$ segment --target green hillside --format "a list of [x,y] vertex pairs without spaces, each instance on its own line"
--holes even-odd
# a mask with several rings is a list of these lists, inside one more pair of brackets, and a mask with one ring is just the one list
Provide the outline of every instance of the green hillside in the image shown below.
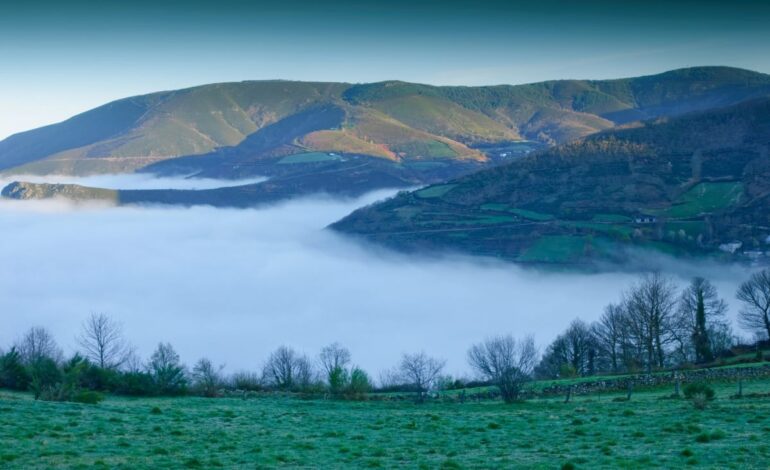
[[736,104],[757,97],[770,95],[770,76],[749,71],[723,67],[699,67],[645,77],[603,81],[565,80],[514,86],[443,87],[397,82],[363,84],[262,81],[215,84],[124,99],[86,112],[61,123],[18,134],[0,142],[0,171],[7,173],[88,173],[133,171],[147,168],[161,173],[182,167],[231,177],[243,173],[253,162],[315,151],[372,156],[402,163],[441,159],[451,163],[457,160],[487,161],[495,153],[483,150],[523,139],[546,145],[565,143],[630,122]]
[[449,182],[410,193],[358,211],[333,225],[336,230],[361,236],[405,250],[455,250],[525,262],[567,264],[579,264],[598,259],[622,259],[628,247],[649,247],[681,255],[726,256],[718,246],[735,240],[743,243],[733,256],[753,256],[764,251],[770,230],[770,99],[760,99],[727,108],[649,122],[626,129],[603,132],[574,143],[556,147],[495,168],[484,170]]

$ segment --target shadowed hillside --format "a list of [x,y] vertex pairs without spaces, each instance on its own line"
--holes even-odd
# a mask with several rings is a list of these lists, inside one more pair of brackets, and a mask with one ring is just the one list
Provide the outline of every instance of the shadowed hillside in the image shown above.
[[385,202],[359,210],[332,226],[337,230],[407,250],[456,250],[526,262],[567,264],[599,259],[623,260],[628,247],[647,247],[682,255],[730,254],[751,259],[764,259],[770,230],[770,162],[767,151],[770,144],[770,99],[762,99],[723,109],[646,122],[630,128],[603,132],[576,143],[560,146],[504,165],[396,197]]

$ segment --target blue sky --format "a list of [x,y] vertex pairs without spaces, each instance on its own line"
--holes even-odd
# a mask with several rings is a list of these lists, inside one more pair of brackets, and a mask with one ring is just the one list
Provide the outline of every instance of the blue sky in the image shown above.
[[729,65],[770,73],[770,27],[770,2],[743,1],[721,2],[708,1],[628,2],[543,0],[534,5],[530,2],[393,0],[389,2],[347,1],[336,2],[219,0],[215,2],[143,1],[31,1],[21,5],[0,5],[0,137],[60,120],[120,97],[213,82],[276,78],[302,80],[365,82],[393,79],[437,84],[474,85],[507,83],[513,84],[560,78],[611,78],[650,74],[694,65]]

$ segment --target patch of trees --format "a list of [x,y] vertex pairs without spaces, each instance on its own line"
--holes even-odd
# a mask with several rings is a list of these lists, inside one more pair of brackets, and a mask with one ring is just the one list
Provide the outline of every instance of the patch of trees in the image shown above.
[[[709,364],[722,355],[728,355],[737,340],[726,317],[727,306],[711,282],[701,277],[696,277],[680,292],[672,280],[659,273],[653,273],[644,276],[623,294],[620,302],[608,305],[599,320],[590,325],[577,319],[547,347],[535,372],[539,378],[557,378],[594,375],[601,373],[649,372],[669,367]],[[741,285],[736,295],[743,307],[739,316],[740,325],[761,338],[770,337],[770,270],[757,272]]]
[[[526,383],[534,378],[561,378],[606,374],[650,372],[665,368],[712,363],[733,347],[736,341],[726,317],[726,305],[713,283],[696,276],[681,292],[671,279],[659,273],[651,273],[642,277],[623,294],[619,302],[607,305],[599,320],[590,324],[576,318],[540,355],[531,336],[497,335],[471,346],[467,354],[468,364],[475,373],[475,381],[454,379],[443,374],[445,361],[422,352],[403,354],[397,366],[381,375],[377,390],[368,372],[353,364],[351,352],[337,342],[324,347],[315,358],[287,346],[280,346],[270,354],[259,372],[240,371],[227,376],[222,365],[217,365],[207,358],[201,358],[188,370],[170,343],[160,342],[147,361],[142,361],[125,338],[120,324],[104,314],[93,314],[84,323],[76,339],[78,350],[67,359],[50,332],[42,327],[31,328],[6,351],[0,353],[0,388],[33,392],[35,399],[97,403],[103,393],[140,396],[193,394],[208,397],[234,393],[273,392],[308,394],[338,399],[365,399],[370,391],[412,393],[419,403],[439,391],[477,386],[492,387],[507,404],[521,399]],[[739,325],[756,335],[758,342],[770,339],[770,269],[755,273],[741,285],[736,295],[742,306],[739,316]]]

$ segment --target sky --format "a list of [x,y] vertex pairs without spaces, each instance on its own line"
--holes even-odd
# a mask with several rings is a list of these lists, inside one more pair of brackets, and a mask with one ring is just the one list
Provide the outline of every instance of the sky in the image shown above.
[[[253,209],[76,206],[60,201],[0,201],[0,258],[4,262],[0,275],[0,349],[6,349],[30,327],[46,326],[68,355],[74,353],[82,323],[92,313],[104,313],[122,324],[126,336],[145,360],[160,341],[171,343],[188,366],[203,356],[225,366],[228,373],[244,369],[257,372],[274,349],[285,344],[314,358],[326,344],[338,341],[350,349],[355,362],[374,375],[397,364],[402,354],[422,351],[447,361],[447,374],[469,375],[466,357],[469,346],[493,335],[510,333],[517,338],[532,334],[541,351],[576,318],[590,322],[598,319],[607,303],[620,301],[622,292],[638,280],[638,274],[621,272],[579,273],[538,271],[500,262],[460,256],[426,257],[400,254],[357,243],[323,228],[356,208],[391,194],[396,190],[375,192],[357,199],[342,200],[316,196]],[[733,293],[751,273],[743,267],[690,264],[667,260],[665,270],[681,287],[694,275],[711,279],[730,306],[730,318],[734,319],[739,306]],[[102,176],[48,180],[127,189],[148,187],[149,182],[141,176]],[[173,187],[189,187],[189,180],[163,180],[155,182]],[[735,325],[737,334],[749,335]]]
[[61,120],[117,98],[214,82],[265,79],[366,82],[390,79],[451,85],[514,84],[560,78],[613,78],[651,74],[677,68],[700,65],[728,65],[770,73],[770,30],[767,26],[770,2],[746,1],[580,1],[543,0],[535,2],[393,0],[388,2],[283,0],[279,1],[137,1],[34,0],[0,3],[0,139],[14,133]]

